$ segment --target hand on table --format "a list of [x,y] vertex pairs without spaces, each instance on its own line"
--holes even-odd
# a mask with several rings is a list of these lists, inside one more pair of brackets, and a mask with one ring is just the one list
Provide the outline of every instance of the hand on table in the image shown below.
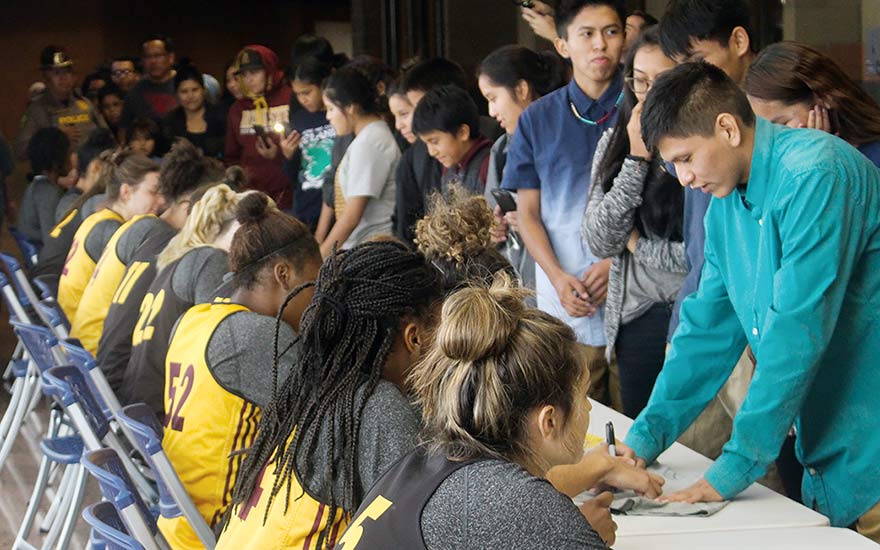
[[665,481],[663,477],[647,471],[644,466],[644,461],[638,461],[634,457],[619,456],[611,457],[608,453],[608,445],[604,443],[589,452],[598,459],[606,461],[606,474],[601,478],[600,488],[605,489],[609,488],[635,491],[639,495],[655,498],[662,494]]
[[722,496],[703,477],[701,479],[689,487],[658,498],[657,500],[662,503],[671,502],[685,502],[691,504],[701,502],[720,502],[724,500]]
[[580,506],[580,510],[593,528],[599,535],[607,545],[611,546],[616,541],[616,532],[617,526],[611,517],[610,506],[613,500],[613,495],[609,492],[604,492]]

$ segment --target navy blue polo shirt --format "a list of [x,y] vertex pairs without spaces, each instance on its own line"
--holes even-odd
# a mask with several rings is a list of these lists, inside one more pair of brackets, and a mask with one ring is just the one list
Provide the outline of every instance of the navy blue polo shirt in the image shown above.
[[[598,261],[581,238],[580,231],[589,193],[592,161],[598,141],[604,132],[616,122],[618,102],[623,84],[622,74],[618,72],[607,91],[597,100],[588,97],[573,80],[568,85],[532,103],[522,114],[510,143],[502,184],[505,189],[537,189],[541,191],[541,218],[559,264],[568,273],[582,279],[587,268]],[[552,284],[541,268],[536,266],[536,289],[539,308],[561,319],[573,328],[580,342],[592,346],[605,346],[604,309],[592,317],[572,318],[564,310]],[[597,121],[610,114],[601,124],[594,125],[583,122],[573,113],[572,103],[582,117]]]

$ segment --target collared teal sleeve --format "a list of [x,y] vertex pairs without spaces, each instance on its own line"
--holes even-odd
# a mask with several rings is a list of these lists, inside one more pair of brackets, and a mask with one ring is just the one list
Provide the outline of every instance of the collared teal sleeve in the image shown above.
[[716,254],[710,238],[706,240],[705,261],[698,291],[684,300],[681,310],[681,321],[671,343],[671,348],[647,406],[639,416],[625,439],[626,444],[648,462],[652,462],[688,428],[716,394],[729,376],[747,344],[742,327],[735,313],[716,260]]
[[759,331],[755,348],[758,367],[744,402],[735,419],[733,433],[721,456],[706,473],[706,479],[723,497],[730,498],[743,490],[762,475],[777,455],[785,437],[802,407],[824,407],[822,403],[804,404],[836,325],[848,283],[860,249],[860,220],[854,218],[853,197],[836,171],[814,169],[810,173],[792,174],[793,178],[803,182],[781,199],[769,222],[777,224],[782,258],[773,277],[773,298]]

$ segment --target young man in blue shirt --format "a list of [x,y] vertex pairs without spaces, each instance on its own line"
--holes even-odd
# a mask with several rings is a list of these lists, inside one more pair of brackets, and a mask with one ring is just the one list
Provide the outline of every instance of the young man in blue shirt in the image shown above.
[[625,9],[618,3],[610,0],[562,0],[554,15],[558,36],[555,46],[560,55],[572,61],[573,77],[568,85],[532,103],[521,116],[510,145],[502,184],[503,188],[517,190],[521,234],[527,248],[537,263],[536,284],[538,307],[560,318],[574,329],[580,342],[587,347],[592,379],[591,396],[620,408],[616,377],[610,373],[604,354],[605,343],[602,307],[605,298],[610,262],[598,260],[580,240],[580,227],[589,191],[592,158],[601,135],[614,124],[620,101],[623,81],[619,66],[624,40]]
[[648,405],[629,432],[625,442],[644,460],[651,463],[695,418],[723,384],[746,343],[750,344],[757,361],[753,381],[734,423],[733,436],[718,459],[695,485],[666,497],[674,501],[716,501],[734,497],[764,473],[793,424],[798,431],[797,454],[806,469],[802,485],[805,504],[828,516],[835,527],[856,524],[862,533],[880,541],[880,480],[875,471],[880,459],[880,434],[873,425],[880,386],[880,372],[875,368],[880,347],[880,171],[857,150],[835,136],[823,132],[778,126],[755,117],[745,95],[721,69],[704,62],[683,64],[660,77],[648,95],[641,119],[645,143],[674,165],[682,184],[714,196],[706,216],[705,262],[699,290],[683,302],[680,325]]

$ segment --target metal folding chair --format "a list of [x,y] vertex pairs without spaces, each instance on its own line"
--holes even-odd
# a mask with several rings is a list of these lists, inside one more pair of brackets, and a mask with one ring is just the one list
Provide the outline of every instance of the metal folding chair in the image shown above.
[[[32,549],[36,547],[27,542],[40,505],[48,487],[53,468],[57,466],[64,466],[64,473],[43,525],[48,532],[41,548],[50,548],[57,541],[57,549],[66,548],[72,535],[76,517],[69,512],[71,507],[78,509],[84,492],[86,476],[79,462],[84,446],[80,436],[64,432],[63,418],[57,409],[51,409],[47,436],[40,441],[42,456],[34,488],[13,546],[14,549]],[[57,341],[49,330],[40,326],[12,321],[14,330],[26,352],[28,360],[28,371],[25,376],[26,387],[32,388],[33,396],[27,405],[18,404],[22,415],[32,410],[39,396],[40,376],[54,368],[64,357],[57,347]],[[8,437],[3,446],[3,461],[7,457],[13,440]],[[48,395],[54,395],[49,384],[41,386]],[[13,429],[19,429],[23,415],[17,419],[18,425]]]
[[129,535],[124,523],[121,519],[112,503],[106,501],[88,506],[83,511],[83,518],[93,529],[93,533],[97,533],[107,550],[141,550],[145,549],[139,542]]
[[114,507],[131,535],[147,550],[169,550],[169,546],[159,531],[155,521],[128,474],[118,453],[111,449],[101,449],[87,452],[83,455],[82,464],[99,482],[102,494]]
[[124,407],[117,416],[120,421],[134,436],[136,445],[149,464],[155,476],[159,491],[159,511],[164,518],[172,518],[184,515],[195,533],[206,549],[211,550],[216,546],[216,540],[213,532],[190,497],[162,446],[163,429],[151,407],[142,402]]

